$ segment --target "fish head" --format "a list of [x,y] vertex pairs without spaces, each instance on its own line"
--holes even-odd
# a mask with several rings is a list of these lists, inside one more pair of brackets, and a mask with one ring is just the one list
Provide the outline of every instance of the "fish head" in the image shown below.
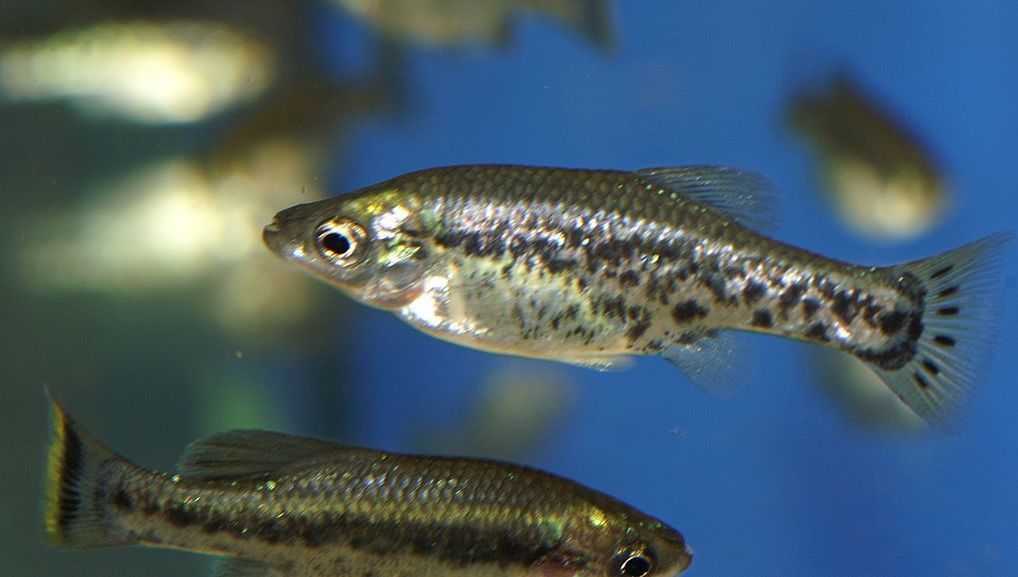
[[422,281],[429,268],[428,255],[419,209],[413,199],[393,189],[364,190],[351,195],[298,205],[279,212],[263,232],[264,242],[272,251],[285,260],[295,263],[313,275],[337,287],[356,300],[382,309],[395,309],[406,305],[421,293]]
[[686,545],[682,534],[659,521],[648,519],[630,525],[626,528],[624,541],[607,560],[605,577],[671,577],[685,571],[692,561],[692,556]]
[[692,562],[692,556],[681,533],[661,522],[641,514],[635,518],[628,515],[614,518],[602,511],[596,511],[589,518],[590,530],[581,532],[570,540],[564,549],[574,552],[570,555],[558,554],[551,559],[564,558],[565,562],[543,564],[537,574],[546,577],[571,575],[577,577],[672,577],[686,570]]

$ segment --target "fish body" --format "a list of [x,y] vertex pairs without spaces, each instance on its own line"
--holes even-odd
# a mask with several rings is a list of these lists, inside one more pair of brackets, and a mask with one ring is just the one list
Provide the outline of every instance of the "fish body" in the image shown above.
[[603,369],[620,366],[631,355],[663,355],[706,385],[713,375],[724,377],[729,359],[717,360],[714,353],[729,347],[725,328],[766,333],[832,346],[866,361],[912,409],[928,420],[938,421],[971,384],[971,370],[992,314],[993,279],[999,278],[996,263],[1008,235],[998,235],[931,259],[886,267],[859,266],[832,259],[776,241],[740,223],[759,224],[768,219],[770,185],[759,176],[729,168],[700,166],[641,170],[633,172],[488,165],[431,169],[405,175],[348,195],[294,207],[280,213],[262,234],[271,250],[368,304],[388,310],[424,332],[467,346],[499,353],[556,360]]
[[605,0],[333,0],[389,36],[402,40],[421,42],[441,46],[454,46],[480,41],[491,43],[505,42],[510,35],[509,31],[513,17],[520,12],[533,12],[553,18],[573,28],[599,46],[606,47],[611,44],[611,25]]
[[49,453],[46,529],[52,545],[78,547],[139,544],[223,555],[229,558],[220,574],[268,577],[342,577],[372,575],[379,577],[562,577],[573,576],[644,577],[671,576],[684,570],[692,559],[679,532],[611,497],[549,473],[497,461],[395,454],[263,431],[231,431],[196,442],[185,452],[176,474],[159,473],[136,466],[98,442],[52,400],[53,438]]
[[879,240],[909,239],[928,231],[939,221],[947,203],[947,184],[933,156],[900,120],[883,108],[847,75],[835,76],[822,90],[796,95],[790,106],[788,116],[789,125],[812,145],[820,164],[821,172],[839,214],[845,222],[860,232]]

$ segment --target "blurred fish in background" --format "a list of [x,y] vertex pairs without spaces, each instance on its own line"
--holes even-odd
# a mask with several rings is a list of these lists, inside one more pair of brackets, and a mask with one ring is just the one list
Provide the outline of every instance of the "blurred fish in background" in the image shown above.
[[422,453],[476,456],[511,461],[525,461],[541,448],[565,421],[574,397],[573,385],[562,371],[545,367],[522,367],[513,362],[506,362],[493,370],[479,385],[465,417],[450,428],[441,430],[425,430],[419,434],[419,448]]
[[272,81],[276,68],[273,55],[265,44],[223,23],[179,20],[168,22],[133,21],[107,22],[62,31],[41,39],[18,42],[0,51],[0,94],[12,102],[66,100],[84,113],[118,118],[143,124],[185,123],[196,122],[259,97]]
[[874,241],[901,241],[917,237],[927,232],[940,221],[948,201],[949,191],[943,175],[932,155],[899,116],[881,106],[854,78],[844,73],[837,73],[819,88],[801,91],[792,98],[787,113],[788,126],[807,141],[818,164],[818,172],[841,220],[854,231]]
[[601,49],[611,48],[613,35],[608,0],[329,0],[364,20],[384,34],[397,41],[427,44],[442,47],[453,47],[471,44],[506,44],[511,38],[511,30],[514,18],[520,13],[534,13],[557,21],[571,28]]
[[[802,90],[793,96],[786,118],[789,127],[810,145],[822,186],[840,219],[851,231],[872,241],[886,243],[907,241],[928,233],[942,218],[948,204],[949,190],[945,179],[932,155],[899,116],[886,109],[849,74],[842,72],[832,75],[820,86]],[[880,384],[878,377],[860,361],[816,348],[815,357],[819,380],[833,397],[843,402],[853,421],[864,428],[880,430],[912,430],[918,428],[917,418]]]
[[868,430],[891,433],[916,432],[924,429],[923,421],[884,385],[878,375],[861,362],[851,357],[817,347],[810,351],[820,386],[838,407],[842,407],[852,423]]
[[[88,395],[90,408],[116,427],[141,427],[139,446],[158,459],[158,446],[202,432],[234,427],[275,427],[333,436],[344,433],[345,358],[334,351],[344,340],[331,321],[343,304],[319,297],[319,286],[291,274],[261,245],[261,227],[281,204],[320,198],[321,183],[343,168],[341,153],[352,126],[366,117],[393,114],[401,72],[390,48],[353,73],[319,60],[312,15],[332,14],[313,2],[114,2],[73,0],[64,3],[24,2],[0,6],[0,113],[9,147],[0,184],[18,215],[8,226],[7,281],[0,286],[11,308],[2,342],[9,354],[3,370],[14,383],[32,383],[34,392],[15,385],[7,402],[28,414],[41,378],[66,381],[70,395]],[[13,456],[9,515],[27,519],[36,515],[37,452],[21,450],[25,435],[8,435],[0,449]],[[68,569],[60,557],[40,555],[36,535],[1,534],[0,556],[24,574],[57,574]],[[196,569],[155,559],[136,566],[140,574],[194,574]],[[129,416],[109,417],[112,406],[128,402],[135,408]],[[100,562],[85,573],[110,574]]]

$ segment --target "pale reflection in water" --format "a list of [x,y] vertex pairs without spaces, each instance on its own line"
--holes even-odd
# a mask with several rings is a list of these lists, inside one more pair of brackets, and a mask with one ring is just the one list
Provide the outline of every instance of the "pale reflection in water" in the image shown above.
[[90,194],[87,201],[60,214],[41,216],[29,226],[22,262],[22,274],[33,287],[63,290],[88,290],[115,293],[170,290],[188,286],[210,289],[209,311],[226,326],[246,331],[264,324],[297,322],[309,310],[308,281],[291,272],[262,246],[261,228],[281,206],[319,198],[307,189],[315,175],[317,152],[288,141],[269,141],[251,149],[248,155],[224,168],[210,170],[195,162],[176,158],[161,160]]
[[0,93],[12,101],[67,99],[77,108],[90,113],[114,116],[140,123],[150,124],[195,122],[260,95],[273,80],[275,69],[271,53],[262,43],[221,23],[189,21],[177,21],[157,24],[139,21],[103,24],[61,32],[44,39],[18,43],[0,52]]

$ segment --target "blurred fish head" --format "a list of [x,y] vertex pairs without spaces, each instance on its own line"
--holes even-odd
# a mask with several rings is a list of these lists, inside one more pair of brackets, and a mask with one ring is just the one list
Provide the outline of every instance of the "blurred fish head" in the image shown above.
[[406,305],[421,293],[422,282],[428,270],[428,251],[423,234],[424,224],[413,198],[409,198],[392,189],[369,190],[360,193],[291,207],[278,213],[271,224],[263,229],[263,238],[267,246],[281,258],[296,263],[313,275],[339,288],[353,298],[382,309],[395,309]]
[[[617,517],[612,521],[612,516],[590,515],[590,524],[595,530],[590,534],[591,542],[576,545],[589,552],[581,556],[586,558],[584,563],[579,563],[583,568],[574,574],[592,577],[671,577],[685,571],[691,563],[692,556],[681,534],[664,523],[642,515],[635,519],[628,515]],[[603,532],[598,529],[611,528]]]

